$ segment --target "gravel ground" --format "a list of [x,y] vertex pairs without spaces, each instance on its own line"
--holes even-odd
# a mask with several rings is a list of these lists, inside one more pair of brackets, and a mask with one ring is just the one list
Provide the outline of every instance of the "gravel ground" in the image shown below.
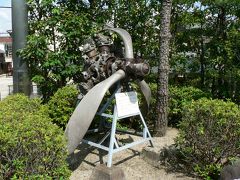
[[[130,149],[124,150],[120,152],[113,155],[113,165],[122,168],[125,174],[126,180],[172,180],[176,179],[183,180],[190,180],[195,179],[180,173],[167,173],[164,168],[156,168],[149,164],[140,157],[140,154],[143,148],[149,145],[149,142],[144,144],[138,145]],[[101,163],[107,162],[107,152],[96,149],[85,144],[81,144],[80,146],[70,160],[70,162],[74,170],[70,178],[72,180],[82,180],[89,179],[95,166]],[[154,148],[161,149],[165,147],[169,146],[174,143],[174,139],[177,135],[178,132],[177,129],[169,128],[165,137],[153,137]],[[128,142],[138,139],[139,137],[131,135],[125,135],[119,135],[118,137],[121,142]]]

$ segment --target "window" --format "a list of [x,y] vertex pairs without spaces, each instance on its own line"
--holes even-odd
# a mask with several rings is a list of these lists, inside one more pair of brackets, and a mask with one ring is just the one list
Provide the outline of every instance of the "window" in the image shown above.
[[5,49],[6,57],[12,57],[12,44],[5,44]]

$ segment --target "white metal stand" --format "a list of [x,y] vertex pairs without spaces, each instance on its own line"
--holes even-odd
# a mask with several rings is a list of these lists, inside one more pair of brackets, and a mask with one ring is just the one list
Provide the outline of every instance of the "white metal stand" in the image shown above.
[[[112,121],[111,130],[107,132],[105,136],[97,143],[87,140],[82,139],[84,140],[81,141],[90,145],[104,150],[108,152],[108,156],[107,167],[111,167],[112,165],[112,155],[118,152],[129,148],[145,142],[149,141],[151,146],[153,146],[152,139],[152,138],[142,115],[140,111],[140,109],[138,113],[123,117],[119,118],[117,112],[116,104],[114,105],[114,109],[113,114],[107,114],[103,112],[110,106],[110,105],[115,96],[115,92],[116,93],[120,91],[118,88],[103,106],[99,112],[97,114],[103,117],[108,118],[112,118]],[[131,117],[132,116],[139,116],[143,125],[143,128],[142,139],[131,143],[126,144],[122,146],[119,145],[116,138],[116,129],[117,121],[119,120],[127,117]],[[110,136],[110,142],[109,147],[107,147],[101,144]],[[98,132],[99,130],[100,129],[96,129],[92,130],[87,131],[89,132]]]

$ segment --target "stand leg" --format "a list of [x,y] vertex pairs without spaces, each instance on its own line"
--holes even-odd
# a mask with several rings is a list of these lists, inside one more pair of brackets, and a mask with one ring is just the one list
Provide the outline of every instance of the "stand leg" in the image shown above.
[[112,158],[114,146],[115,139],[116,127],[117,120],[117,116],[116,105],[114,108],[114,117],[112,123],[111,134],[109,148],[108,158],[107,167],[111,167],[112,165]]
[[[147,134],[149,138],[152,138],[150,133],[145,122],[143,117],[140,111],[139,110],[139,114],[143,124],[144,125],[143,136],[146,136],[146,134]],[[153,144],[152,140],[149,140],[150,143],[153,148]],[[145,130],[146,132],[147,133],[144,132]],[[145,134],[145,135],[144,135],[144,134]]]
[[145,126],[143,129],[143,138],[146,139],[147,137],[147,132]]
[[98,142],[98,144],[102,144],[110,134],[110,131],[108,131],[104,137]]

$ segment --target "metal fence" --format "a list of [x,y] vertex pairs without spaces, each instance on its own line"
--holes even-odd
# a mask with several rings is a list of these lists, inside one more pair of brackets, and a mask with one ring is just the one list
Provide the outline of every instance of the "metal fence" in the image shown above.
[[[37,89],[37,85],[31,85],[30,91],[31,90],[30,94],[33,95],[41,95],[41,94],[38,88]],[[13,94],[13,85],[8,85],[8,92],[9,90],[8,94],[10,95]]]
[[[41,93],[37,87],[37,85],[31,85],[30,91],[31,90],[30,94],[30,98],[37,97],[41,97]],[[8,95],[9,95],[13,94],[13,85],[8,85]],[[0,91],[0,101],[3,100],[2,94]]]

